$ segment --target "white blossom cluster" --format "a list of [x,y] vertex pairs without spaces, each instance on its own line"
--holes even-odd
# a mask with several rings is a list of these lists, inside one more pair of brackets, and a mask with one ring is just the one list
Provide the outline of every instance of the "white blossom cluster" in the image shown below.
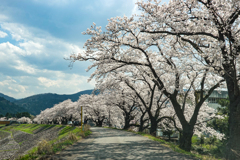
[[21,123],[31,124],[32,122],[32,120],[30,118],[26,117],[22,117],[16,120]]

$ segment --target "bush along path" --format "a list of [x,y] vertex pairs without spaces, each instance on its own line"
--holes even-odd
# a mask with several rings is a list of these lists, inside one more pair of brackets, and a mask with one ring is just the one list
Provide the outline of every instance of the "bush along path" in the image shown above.
[[65,126],[60,125],[28,124],[20,124],[16,125],[12,125],[0,128],[0,159],[17,159],[21,160],[32,159],[41,159],[41,157],[45,157],[53,154],[63,149],[67,146],[72,144],[81,138],[86,136],[91,133],[89,129],[83,133],[81,132],[81,128],[77,127]]

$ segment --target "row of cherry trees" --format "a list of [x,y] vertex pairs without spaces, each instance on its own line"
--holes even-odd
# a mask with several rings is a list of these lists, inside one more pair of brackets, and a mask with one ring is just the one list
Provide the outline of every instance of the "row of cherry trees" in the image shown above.
[[67,124],[69,120],[70,121],[79,120],[80,118],[81,113],[81,109],[77,102],[73,102],[69,99],[55,105],[51,108],[48,108],[43,111],[32,120],[36,123],[43,124]]
[[31,124],[32,122],[32,120],[28,117],[14,118],[16,117],[12,118],[2,117],[1,116],[0,121],[17,121],[21,123]]
[[[162,93],[156,86],[156,84],[142,75],[140,79],[133,79],[133,75],[130,76],[125,74],[108,73],[108,76],[97,83],[97,90],[101,92],[99,94],[83,95],[80,96],[78,102],[73,102],[70,100],[66,100],[56,105],[41,112],[38,116],[33,120],[38,123],[57,124],[65,124],[69,121],[76,120],[80,120],[81,109],[80,108],[82,105],[84,113],[84,119],[94,121],[96,125],[101,127],[105,121],[106,121],[113,126],[125,129],[132,127],[138,131],[142,131],[147,128],[150,128],[150,133],[155,135],[157,128],[161,128],[166,131],[169,130],[176,130],[181,133],[183,130],[181,123],[176,115],[174,108],[169,98]],[[194,126],[193,133],[199,136],[204,133],[222,139],[224,135],[207,126],[206,120],[216,117],[215,110],[207,106],[204,102],[198,114],[198,118]],[[194,90],[188,90],[188,95],[186,98],[186,93],[182,94],[179,94],[178,99],[179,103],[185,103],[184,115],[187,121],[190,121],[195,111],[195,101],[196,99]]]
[[[191,138],[194,132],[195,125],[198,124],[199,113],[204,105],[205,101],[213,91],[225,82],[228,90],[230,105],[229,125],[230,131],[230,135],[228,145],[228,159],[238,159],[240,151],[240,143],[238,143],[240,130],[240,104],[239,75],[239,51],[240,47],[239,38],[240,33],[239,26],[240,2],[236,0],[175,0],[163,5],[157,0],[144,2],[146,1],[136,2],[142,13],[138,15],[110,18],[104,32],[94,24],[82,34],[90,35],[91,39],[87,40],[85,44],[86,51],[69,57],[74,61],[92,61],[93,64],[88,69],[97,68],[90,78],[94,78],[98,81],[103,83],[108,80],[111,81],[116,78],[122,79],[126,85],[132,89],[140,100],[151,122],[154,127],[160,120],[155,115],[151,113],[149,108],[153,108],[157,106],[154,101],[166,98],[172,106],[174,111],[174,115],[178,118],[182,128],[180,142],[180,147],[185,150],[189,151],[191,147]],[[143,83],[147,83],[148,95],[151,99],[141,96],[145,92],[140,92]],[[188,100],[191,100],[192,114],[188,118],[185,112],[189,105]]]
[[[180,122],[176,115],[172,105],[168,98],[158,92],[156,88],[150,94],[150,88],[148,91],[147,84],[140,84],[143,86],[141,87],[139,83],[137,89],[142,88],[136,91],[130,87],[125,82],[116,80],[114,84],[113,83],[101,84],[101,89],[105,88],[100,94],[82,95],[79,98],[78,102],[72,102],[71,100],[67,100],[55,105],[51,108],[48,108],[35,117],[34,122],[41,124],[67,124],[68,121],[79,121],[81,118],[81,107],[83,107],[84,117],[85,120],[93,120],[100,128],[105,120],[105,125],[110,123],[113,126],[120,128],[127,129],[133,126],[138,131],[142,131],[147,128],[150,128],[150,133],[155,134],[157,128],[161,128],[164,130],[176,130],[180,132],[183,130]],[[194,129],[194,133],[200,137],[202,133],[208,134],[211,136],[215,136],[219,139],[223,139],[224,135],[207,126],[207,120],[216,117],[215,110],[207,106],[207,103],[204,103],[199,112],[197,123]],[[191,97],[189,97],[186,106],[184,114],[189,122],[194,110]],[[223,118],[220,115],[219,118]]]

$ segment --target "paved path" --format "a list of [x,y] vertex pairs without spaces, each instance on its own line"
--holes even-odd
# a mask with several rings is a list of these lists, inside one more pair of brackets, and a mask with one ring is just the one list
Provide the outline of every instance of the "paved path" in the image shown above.
[[193,160],[193,158],[175,152],[170,149],[165,147],[161,145],[157,142],[151,140],[145,137],[128,132],[124,131],[111,129],[101,128],[90,128],[93,132],[91,136],[85,140],[77,143],[63,151],[57,156],[55,158],[59,159],[68,160],[116,160],[118,159],[131,160],[139,159],[144,160]]

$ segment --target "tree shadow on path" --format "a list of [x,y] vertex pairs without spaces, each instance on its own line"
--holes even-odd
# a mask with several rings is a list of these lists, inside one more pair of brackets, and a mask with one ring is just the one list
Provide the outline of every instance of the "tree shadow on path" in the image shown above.
[[95,160],[106,159],[125,159],[125,160],[129,159],[158,160],[194,160],[194,158],[175,152],[168,148],[161,145],[157,142],[148,139],[148,138],[137,135],[129,132],[109,129],[98,128],[94,128],[91,137],[87,139],[82,142],[79,142],[68,148],[55,157],[54,159],[63,159],[80,160],[91,159]]

